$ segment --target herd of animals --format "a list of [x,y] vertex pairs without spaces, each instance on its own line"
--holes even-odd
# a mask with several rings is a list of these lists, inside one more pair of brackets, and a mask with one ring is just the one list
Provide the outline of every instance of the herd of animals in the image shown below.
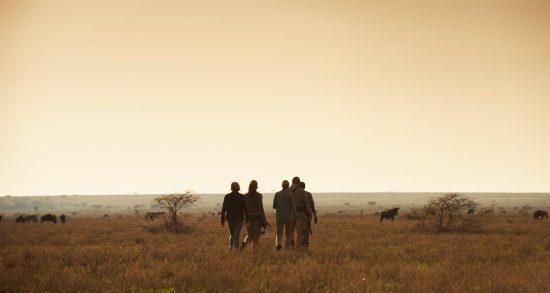
[[[380,212],[380,223],[385,219],[393,222],[398,213],[399,208],[393,208]],[[15,219],[16,223],[38,223],[38,215],[18,215]],[[161,218],[167,214],[164,212],[148,212],[145,216],[145,220],[150,221]],[[57,219],[56,215],[52,214],[47,214],[40,217],[40,223],[48,222],[57,223]],[[533,214],[534,219],[540,220],[548,217],[548,212],[541,210],[536,210]],[[63,213],[59,218],[61,223],[65,223],[67,219]],[[474,209],[469,209],[468,212],[469,215],[474,214]],[[0,214],[0,223],[2,220],[3,216]]]
[[[380,222],[381,222],[385,219],[393,221],[395,217],[398,213],[399,208],[393,208],[384,211],[380,213]],[[536,210],[533,214],[534,219],[539,220],[541,220],[545,218],[548,218],[548,212],[543,210]],[[475,211],[473,208],[469,208],[467,212],[468,215],[473,215]]]
[[[36,223],[39,221],[38,216],[33,214],[34,215],[17,215],[15,219],[16,223]],[[42,215],[40,218],[40,223],[48,222],[57,223],[57,216],[53,214],[45,214],[47,215]],[[63,214],[59,217],[61,223],[65,223],[67,221],[67,217]],[[1,214],[0,217],[0,221],[1,223],[3,217]]]

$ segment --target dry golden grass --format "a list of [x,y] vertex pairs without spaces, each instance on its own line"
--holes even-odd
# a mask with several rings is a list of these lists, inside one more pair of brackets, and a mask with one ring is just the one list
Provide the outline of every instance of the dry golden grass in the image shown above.
[[85,291],[100,292],[155,291],[170,292],[174,291],[209,292],[228,291],[243,292],[276,291],[403,292],[550,292],[550,222],[536,221],[526,216],[498,216],[486,233],[470,234],[438,234],[415,232],[415,222],[401,218],[380,224],[375,216],[326,215],[320,217],[319,231],[313,236],[310,251],[274,251],[274,229],[262,236],[262,246],[256,251],[235,252],[228,249],[226,230],[219,227],[218,216],[188,218],[187,221],[196,223],[196,228],[188,234],[152,233],[145,230],[141,219],[71,219],[67,224],[15,224],[13,220],[0,222],[0,292],[72,292]]

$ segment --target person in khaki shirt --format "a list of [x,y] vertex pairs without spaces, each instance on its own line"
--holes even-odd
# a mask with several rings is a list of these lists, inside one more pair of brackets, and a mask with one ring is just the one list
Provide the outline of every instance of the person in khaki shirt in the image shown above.
[[309,223],[308,219],[310,219],[312,214],[309,202],[305,193],[304,189],[300,187],[300,178],[295,176],[292,180],[292,184],[289,189],[291,193],[295,199],[295,204],[297,212],[297,217],[293,220],[293,224],[291,228],[291,232],[294,238],[295,234],[295,240],[291,241],[291,245],[297,244],[303,248],[307,248],[309,244]]
[[245,223],[247,231],[247,235],[243,242],[241,246],[241,250],[244,250],[248,243],[253,242],[253,247],[256,248],[258,247],[261,233],[261,227],[267,224],[267,222],[263,206],[262,196],[263,195],[257,192],[258,184],[256,180],[251,180],[248,191],[244,196],[245,200],[245,206],[247,213],[247,222]]
[[[317,215],[315,207],[315,203],[313,199],[312,195],[309,191],[305,190],[306,186],[305,182],[301,181],[299,186],[303,188],[310,205],[310,207],[312,214],[314,223],[317,224]],[[311,227],[311,218],[309,218],[309,227]]]
[[289,183],[286,179],[282,183],[282,190],[281,190],[274,194],[273,207],[276,211],[276,225],[277,229],[276,242],[276,249],[278,250],[282,249],[283,229],[285,236],[285,248],[291,248],[291,241],[293,237],[291,233],[291,225],[292,221],[297,215],[295,204],[294,195],[291,194],[289,190]]

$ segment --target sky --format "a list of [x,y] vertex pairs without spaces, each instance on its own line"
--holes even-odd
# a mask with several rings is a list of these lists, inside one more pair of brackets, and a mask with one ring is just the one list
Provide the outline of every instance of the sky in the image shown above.
[[244,191],[251,179],[258,180],[260,193],[280,189],[281,181],[299,175],[314,192],[438,191],[521,192],[550,192],[550,2],[542,0],[410,1],[222,1],[0,0],[0,195],[155,193],[191,190],[201,193],[228,192],[232,181],[239,181]]

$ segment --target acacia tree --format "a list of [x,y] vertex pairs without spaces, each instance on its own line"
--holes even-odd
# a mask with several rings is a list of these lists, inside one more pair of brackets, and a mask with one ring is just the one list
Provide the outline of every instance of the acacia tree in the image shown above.
[[167,225],[173,228],[177,228],[179,224],[178,219],[178,214],[179,210],[186,206],[190,205],[197,201],[200,198],[192,192],[188,191],[184,193],[174,193],[160,196],[153,199],[164,208],[168,211],[168,221]]
[[466,210],[475,208],[478,204],[473,200],[462,194],[454,193],[448,193],[440,197],[432,199],[422,209],[423,216],[422,217],[421,227],[424,229],[428,228],[433,229],[440,233],[456,230],[468,231],[481,228],[483,226],[489,223],[489,219],[487,216],[493,213],[491,208],[486,209],[482,209],[475,215],[466,215]]

